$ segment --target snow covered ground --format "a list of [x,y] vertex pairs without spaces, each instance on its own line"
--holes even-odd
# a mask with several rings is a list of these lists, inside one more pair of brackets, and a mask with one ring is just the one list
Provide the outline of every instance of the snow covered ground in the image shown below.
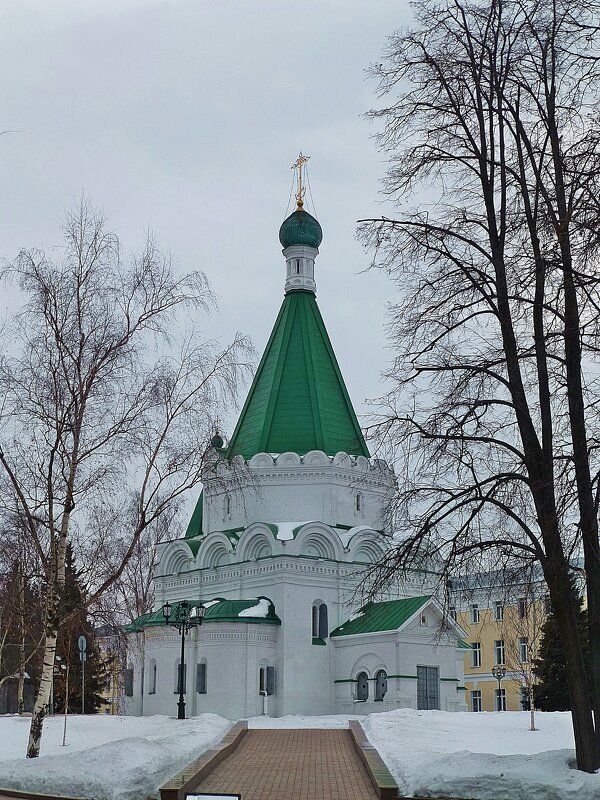
[[[371,742],[378,749],[405,795],[469,797],[484,800],[598,800],[600,796],[600,775],[588,775],[570,768],[574,755],[570,715],[566,713],[536,714],[537,732],[528,731],[528,713],[450,713],[431,711],[398,710],[359,718]],[[40,759],[25,761],[24,756],[30,719],[16,716],[0,717],[0,787],[55,793],[96,800],[140,800],[157,796],[157,789],[176,772],[223,737],[232,723],[215,715],[209,714],[183,721],[161,716],[143,718],[98,716],[70,717],[66,748],[62,746],[62,717],[50,718],[45,725]],[[290,716],[276,719],[260,717],[249,719],[250,728],[346,728],[347,716],[298,717]]]
[[74,716],[68,718],[67,745],[62,747],[63,718],[49,717],[44,724],[40,759],[31,760],[24,759],[29,729],[30,717],[0,716],[0,787],[98,800],[140,800],[158,796],[158,788],[177,772],[222,738],[231,726],[230,722],[216,715],[205,714],[198,717],[181,721],[163,716],[143,717],[115,717],[106,715]]
[[591,775],[572,769],[570,765],[574,758],[574,747],[570,713],[536,713],[536,732],[528,731],[529,714],[523,712],[483,713],[398,710],[365,717],[362,723],[369,739],[378,750],[398,784],[401,793],[428,796],[441,795],[489,800],[600,800],[600,775]]

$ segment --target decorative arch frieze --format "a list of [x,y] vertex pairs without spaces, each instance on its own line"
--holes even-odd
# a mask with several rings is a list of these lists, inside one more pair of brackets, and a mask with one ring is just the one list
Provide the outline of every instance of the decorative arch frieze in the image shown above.
[[361,472],[368,473],[370,466],[370,462],[366,457],[362,456],[358,456],[356,459],[356,465],[357,469]]
[[306,453],[302,459],[302,463],[306,465],[317,466],[323,466],[331,464],[331,460],[329,456],[324,452],[319,450],[314,450]]
[[193,555],[188,545],[183,542],[173,542],[171,546],[164,549],[159,565],[158,574],[169,575],[180,574],[189,570],[193,564]]
[[333,461],[333,465],[345,468],[351,468],[353,465],[352,459],[346,452],[340,451],[334,456]]
[[310,522],[301,528],[294,541],[293,552],[299,555],[304,555],[316,558],[321,558],[333,560],[342,560],[343,553],[340,540],[336,532],[331,528],[323,523],[317,522]]
[[384,553],[383,543],[375,540],[380,536],[373,529],[361,527],[351,537],[348,544],[348,548],[351,561],[370,564],[375,563],[383,557]]
[[296,453],[292,452],[285,452],[278,456],[276,462],[278,466],[298,466],[301,464],[301,460],[300,456]]
[[383,551],[378,547],[372,543],[364,542],[351,552],[351,561],[366,564],[376,564],[383,556]]
[[270,454],[264,453],[258,453],[252,457],[248,463],[250,468],[259,468],[272,467],[275,463],[273,458]]
[[272,531],[269,526],[263,523],[258,522],[250,525],[243,533],[240,538],[236,551],[236,556],[238,561],[246,561],[266,557],[274,554],[276,546],[275,538]]
[[217,532],[207,536],[203,541],[196,559],[196,566],[200,568],[212,568],[229,564],[231,560],[231,544],[228,538],[222,532]]

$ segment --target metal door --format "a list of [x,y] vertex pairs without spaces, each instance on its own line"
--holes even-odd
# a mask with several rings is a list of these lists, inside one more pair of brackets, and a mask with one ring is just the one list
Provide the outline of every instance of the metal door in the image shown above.
[[417,666],[417,708],[420,710],[439,710],[439,667]]

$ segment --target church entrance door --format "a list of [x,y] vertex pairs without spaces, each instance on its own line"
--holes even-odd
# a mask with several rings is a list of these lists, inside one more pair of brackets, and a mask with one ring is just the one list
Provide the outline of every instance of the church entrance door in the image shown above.
[[439,668],[428,666],[417,666],[417,708],[420,710],[439,710],[440,706],[439,689]]

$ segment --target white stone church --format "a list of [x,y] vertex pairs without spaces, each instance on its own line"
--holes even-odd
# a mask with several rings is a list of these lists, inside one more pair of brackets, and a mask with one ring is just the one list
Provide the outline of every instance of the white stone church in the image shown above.
[[464,697],[462,629],[451,619],[445,619],[424,574],[415,574],[413,583],[392,588],[379,602],[363,605],[356,591],[367,566],[382,557],[386,549],[385,512],[395,486],[395,475],[385,462],[370,457],[315,298],[314,266],[322,236],[320,223],[304,209],[300,192],[297,209],[283,222],[279,234],[286,265],[285,297],[232,438],[226,445],[218,434],[213,440],[212,458],[194,514],[184,536],[163,545],[155,576],[156,610],[130,625],[126,685],[127,713],[142,715],[176,713],[181,637],[176,628],[165,625],[161,605],[185,600],[206,608],[202,625],[193,627],[186,638],[183,682],[188,717],[210,711],[231,719],[261,715],[364,713],[401,708],[467,710]]

